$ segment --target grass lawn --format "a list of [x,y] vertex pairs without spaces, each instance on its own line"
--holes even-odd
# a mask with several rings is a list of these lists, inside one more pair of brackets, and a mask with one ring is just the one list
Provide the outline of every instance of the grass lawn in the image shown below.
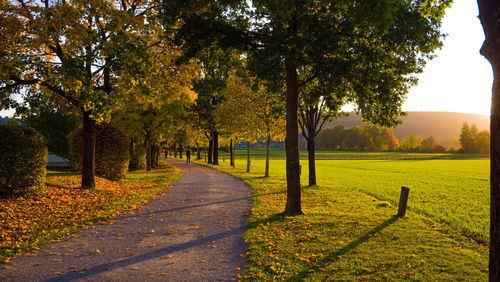
[[[366,159],[374,159],[378,160],[387,159],[460,159],[489,159],[489,154],[461,154],[439,153],[419,153],[397,152],[362,152],[340,151],[334,151],[320,150],[316,152],[316,159],[337,159],[341,160],[348,159],[353,159],[357,160]],[[264,149],[252,149],[250,152],[251,158],[256,159],[265,158],[266,150]],[[275,159],[285,159],[285,150],[271,150],[270,154]],[[247,152],[246,150],[234,150],[236,158],[246,158]],[[301,150],[300,153],[301,158],[307,159],[307,150]],[[229,159],[229,153],[220,150],[220,156]]]
[[0,199],[0,261],[8,261],[11,257],[48,242],[53,239],[72,232],[77,229],[137,205],[163,191],[181,176],[180,170],[163,162],[161,167],[150,172],[138,171],[129,173],[126,179],[118,182],[96,177],[96,189],[88,190],[80,189],[81,175],[66,171],[48,171],[45,190],[36,196],[29,196],[22,198]]
[[[271,177],[263,179],[264,159],[253,159],[251,173],[245,173],[246,164],[244,159],[237,159],[235,170],[231,168],[227,160],[216,168],[235,175],[250,184],[254,190],[254,201],[245,237],[248,247],[247,259],[249,264],[245,269],[244,278],[253,279],[325,280],[329,279],[352,280],[368,279],[415,280],[460,280],[483,281],[487,280],[488,247],[471,240],[471,234],[482,234],[482,227],[475,233],[465,231],[486,222],[487,216],[483,218],[479,215],[468,222],[458,214],[466,215],[472,211],[483,213],[481,206],[484,200],[488,160],[453,161],[449,160],[324,160],[317,163],[319,183],[318,187],[302,187],[304,216],[284,217],[280,215],[284,208],[286,197],[284,160],[271,160]],[[395,217],[397,210],[395,203],[398,199],[401,184],[410,187],[410,210],[404,218]],[[302,183],[307,184],[307,162],[303,161]],[[446,214],[441,219],[438,214]]]

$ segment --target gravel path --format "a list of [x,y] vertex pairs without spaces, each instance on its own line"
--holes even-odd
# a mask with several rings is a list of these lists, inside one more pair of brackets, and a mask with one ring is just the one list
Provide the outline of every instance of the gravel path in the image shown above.
[[168,160],[183,171],[181,178],[167,191],[141,208],[127,212],[78,232],[61,240],[44,245],[37,250],[11,260],[11,263],[0,264],[0,281],[140,281],[232,281],[240,273],[245,263],[244,255],[246,250],[242,237],[247,215],[251,202],[251,188],[243,182],[234,177],[203,166],[193,164],[187,165],[179,160]]

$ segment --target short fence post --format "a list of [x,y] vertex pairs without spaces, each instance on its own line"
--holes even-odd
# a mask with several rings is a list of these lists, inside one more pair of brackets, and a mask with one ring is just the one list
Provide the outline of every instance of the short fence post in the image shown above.
[[400,197],[398,213],[397,215],[402,217],[405,215],[406,211],[408,198],[409,192],[409,188],[407,187],[402,186],[401,189],[401,193]]
[[299,165],[299,175],[301,175],[302,167],[302,165]]

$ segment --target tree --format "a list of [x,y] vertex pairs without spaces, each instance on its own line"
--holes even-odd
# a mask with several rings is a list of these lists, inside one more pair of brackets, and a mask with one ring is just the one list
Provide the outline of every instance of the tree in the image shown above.
[[473,125],[469,127],[468,123],[464,121],[463,127],[462,125],[461,133],[459,138],[463,153],[474,153],[475,151],[474,140],[477,133],[477,129],[476,125],[472,124]]
[[147,61],[147,46],[142,39],[146,21],[146,16],[154,6],[153,2],[138,0],[132,6],[126,1],[119,2],[101,1],[2,1],[0,44],[0,95],[2,99],[2,107],[17,107],[12,95],[18,93],[28,97],[34,93],[40,93],[52,97],[57,96],[82,112],[85,145],[82,174],[82,187],[91,188],[95,186],[95,123],[108,119],[115,106],[117,100],[116,89],[116,79],[124,73],[141,74],[142,61]]
[[255,114],[261,125],[262,131],[261,138],[266,139],[266,164],[264,177],[269,177],[270,161],[270,149],[271,141],[282,141],[284,137],[285,133],[284,105],[281,96],[274,92],[270,92],[265,86],[261,86],[254,94],[253,98],[255,106]]
[[148,71],[143,76],[136,78],[126,76],[121,79],[121,94],[127,98],[122,99],[120,110],[115,116],[115,120],[121,124],[129,134],[143,140],[146,151],[146,159],[147,171],[156,166],[160,151],[160,143],[164,142],[168,137],[172,137],[171,144],[184,144],[186,137],[185,132],[186,128],[187,108],[193,104],[197,96],[192,89],[192,81],[199,76],[199,66],[193,62],[177,66],[174,61],[181,55],[177,49],[162,42],[158,35],[150,37],[149,42],[156,42],[149,50],[154,55],[147,67]]
[[439,146],[439,144],[436,138],[437,137],[435,137],[431,135],[426,138],[423,138],[420,142],[419,151],[424,152],[435,152],[437,147]]
[[417,151],[419,146],[420,146],[420,139],[417,135],[413,134],[410,135],[402,139],[401,144],[401,150],[405,152],[413,152]]
[[500,27],[497,22],[500,22],[500,2],[493,0],[478,0],[479,12],[479,16],[485,35],[485,40],[481,49],[481,54],[489,61],[492,66],[494,79],[492,93],[491,121],[490,126],[491,137],[490,146],[491,161],[490,162],[490,221],[490,247],[489,270],[489,277],[490,281],[500,281]]
[[203,51],[198,58],[201,64],[202,72],[201,77],[194,82],[194,90],[199,94],[193,110],[197,113],[199,124],[207,133],[207,137],[210,141],[209,150],[209,162],[218,166],[218,154],[220,127],[217,123],[215,110],[224,100],[224,96],[219,93],[226,87],[226,83],[232,69],[238,61],[237,57],[229,51],[220,49],[221,48],[213,47]]
[[345,94],[341,88],[334,89],[335,86],[344,84],[336,83],[335,78],[327,77],[326,82],[319,79],[313,80],[303,87],[299,100],[299,123],[303,137],[307,140],[309,178],[309,186],[316,186],[315,153],[316,146],[315,139],[321,130],[325,122],[339,117],[343,115],[340,111],[341,106],[345,103]]
[[487,130],[482,130],[475,136],[474,143],[476,150],[477,153],[485,154],[489,154],[490,150],[490,132]]
[[[302,214],[301,201],[298,140],[298,101],[300,89],[310,81],[331,74],[346,72],[359,75],[351,78],[351,101],[355,102],[365,119],[381,125],[390,126],[395,124],[400,113],[404,95],[415,81],[411,74],[422,70],[426,60],[440,44],[440,19],[451,0],[432,1],[341,1],[290,1],[260,0],[251,2],[252,8],[248,7],[248,1],[190,1],[188,5],[180,1],[164,1],[164,16],[170,20],[181,20],[186,24],[176,31],[176,37],[186,43],[186,56],[194,55],[208,43],[241,48],[247,52],[250,61],[248,65],[258,77],[286,87],[286,160],[287,198],[284,214],[289,215]],[[306,68],[310,74],[309,78],[300,76]],[[192,8],[194,2],[196,9]]]

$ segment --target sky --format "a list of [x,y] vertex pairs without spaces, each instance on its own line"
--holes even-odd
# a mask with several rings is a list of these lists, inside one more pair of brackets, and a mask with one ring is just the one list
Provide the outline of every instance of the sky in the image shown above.
[[[491,91],[493,76],[491,67],[487,60],[479,54],[479,50],[484,40],[484,33],[478,17],[477,0],[455,0],[451,8],[447,10],[443,21],[442,32],[448,35],[443,41],[443,48],[435,52],[437,57],[428,63],[423,73],[419,75],[419,84],[411,89],[403,106],[403,111],[439,111],[472,113],[490,115],[491,101]],[[12,112],[0,111],[0,116],[12,115]]]
[[490,115],[491,103],[491,94],[493,75],[490,64],[479,52],[484,40],[484,33],[478,17],[478,11],[477,0],[454,0],[452,7],[447,10],[443,21],[442,32],[448,34],[444,40],[442,49],[436,52],[437,57],[428,63],[423,73],[419,75],[419,84],[410,90],[406,101],[403,106],[404,111],[440,111],[472,113]]

